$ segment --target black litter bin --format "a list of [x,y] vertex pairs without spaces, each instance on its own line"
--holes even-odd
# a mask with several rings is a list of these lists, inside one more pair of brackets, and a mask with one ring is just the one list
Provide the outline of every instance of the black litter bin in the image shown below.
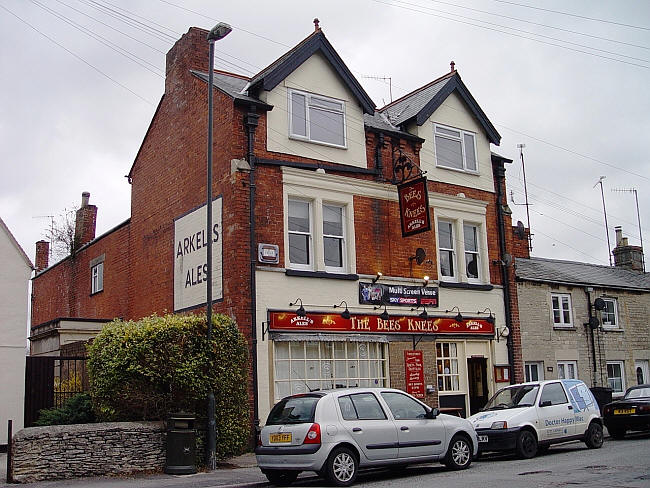
[[178,414],[169,416],[167,426],[166,459],[165,472],[171,474],[193,474],[197,472],[196,463],[196,440],[195,417],[183,414]]
[[590,389],[596,400],[600,408],[601,417],[602,415],[604,406],[612,401],[612,389],[608,387],[592,387]]

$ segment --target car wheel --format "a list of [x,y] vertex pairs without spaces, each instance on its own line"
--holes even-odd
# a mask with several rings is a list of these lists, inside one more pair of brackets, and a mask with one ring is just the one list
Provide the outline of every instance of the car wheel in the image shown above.
[[618,440],[623,439],[625,436],[625,432],[626,432],[624,428],[608,428],[608,431],[611,437]]
[[517,438],[516,447],[516,451],[519,457],[524,459],[528,459],[532,458],[536,455],[538,447],[537,440],[534,434],[529,430],[522,430],[519,434]]
[[287,486],[294,482],[297,478],[300,472],[298,471],[292,471],[270,470],[265,470],[263,472],[267,478],[270,483],[277,486]]
[[456,435],[451,440],[445,457],[443,463],[449,468],[455,470],[460,470],[468,468],[472,461],[472,447],[468,438],[463,435]]
[[603,428],[599,423],[595,422],[591,422],[586,432],[584,441],[588,448],[592,449],[596,449],[601,447],[603,443]]
[[358,467],[358,461],[355,454],[349,449],[344,447],[340,447],[333,450],[326,463],[326,467],[325,471],[326,477],[330,482],[336,486],[350,486],[356,479]]

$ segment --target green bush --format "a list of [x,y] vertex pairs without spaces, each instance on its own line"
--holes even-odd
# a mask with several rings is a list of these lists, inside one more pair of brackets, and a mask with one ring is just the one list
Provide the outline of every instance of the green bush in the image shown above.
[[187,412],[204,418],[207,404],[206,398],[209,385],[213,388],[215,395],[217,431],[217,456],[221,458],[240,453],[247,445],[250,435],[250,424],[248,394],[248,348],[245,339],[232,319],[224,315],[213,315],[212,361],[207,349],[207,328],[205,315],[166,315],[161,317],[154,315],[137,321],[115,321],[107,325],[88,348],[88,363],[91,393],[96,411],[101,419],[106,421],[165,420],[170,413]]
[[93,411],[91,398],[89,394],[85,393],[81,393],[75,395],[64,401],[63,405],[58,408],[44,409],[39,411],[39,417],[34,425],[41,426],[54,425],[75,424],[90,423],[95,422],[95,415]]

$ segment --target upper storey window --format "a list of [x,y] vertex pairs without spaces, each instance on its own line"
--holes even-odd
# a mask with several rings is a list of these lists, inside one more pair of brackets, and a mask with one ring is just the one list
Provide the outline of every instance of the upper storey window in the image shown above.
[[437,125],[434,126],[436,161],[437,166],[447,168],[474,173],[478,173],[478,168],[476,150],[476,139],[473,133],[454,128]]
[[289,133],[291,138],[299,139],[344,148],[346,147],[346,136],[345,105],[344,101],[294,90],[289,90]]

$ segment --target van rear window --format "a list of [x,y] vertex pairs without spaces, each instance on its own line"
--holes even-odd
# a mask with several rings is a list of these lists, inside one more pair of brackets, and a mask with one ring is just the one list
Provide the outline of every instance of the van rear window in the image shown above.
[[314,421],[314,415],[316,406],[321,397],[320,395],[303,395],[299,396],[287,397],[276,404],[271,411],[267,420],[266,425],[292,424],[305,423],[310,423]]

